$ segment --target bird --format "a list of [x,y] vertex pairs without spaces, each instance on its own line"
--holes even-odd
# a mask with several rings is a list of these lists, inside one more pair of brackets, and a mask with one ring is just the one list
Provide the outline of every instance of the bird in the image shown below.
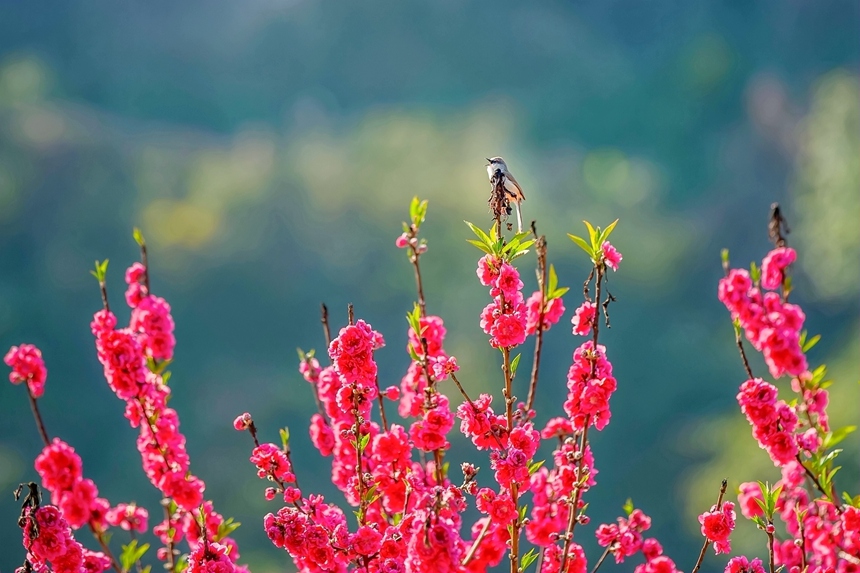
[[516,179],[509,170],[503,158],[499,157],[486,158],[488,163],[486,167],[491,183],[497,172],[504,176],[504,185],[506,194],[510,200],[514,202],[517,214],[518,233],[522,232],[522,223],[521,204],[525,199],[522,189]]

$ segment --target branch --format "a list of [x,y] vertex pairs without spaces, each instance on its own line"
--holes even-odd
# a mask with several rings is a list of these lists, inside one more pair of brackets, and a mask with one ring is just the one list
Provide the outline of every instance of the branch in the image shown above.
[[[696,563],[691,573],[696,573],[700,568],[706,552],[711,543],[711,542],[706,536],[706,538],[699,555]],[[723,497],[726,491],[727,485],[727,480],[725,479],[721,482],[721,486],[716,507],[717,511],[721,508]]]

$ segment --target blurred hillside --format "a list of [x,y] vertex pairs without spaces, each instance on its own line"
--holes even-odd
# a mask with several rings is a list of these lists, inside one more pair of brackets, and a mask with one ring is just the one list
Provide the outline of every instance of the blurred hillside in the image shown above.
[[[652,530],[682,569],[689,570],[700,545],[696,516],[711,500],[723,476],[736,483],[775,475],[764,453],[757,449],[733,398],[743,377],[727,314],[716,298],[720,248],[728,247],[737,266],[761,259],[768,249],[766,222],[771,201],[783,203],[800,258],[793,297],[806,309],[808,330],[824,336],[811,358],[833,366],[835,421],[857,421],[860,372],[860,141],[860,8],[851,1],[582,3],[362,2],[252,0],[157,2],[0,3],[0,351],[23,341],[41,346],[50,372],[42,409],[49,433],[62,436],[83,456],[85,472],[113,504],[134,498],[156,515],[157,497],[143,475],[122,407],[105,385],[87,324],[101,300],[89,271],[95,259],[109,258],[108,289],[119,307],[123,269],[138,257],[130,229],[139,225],[149,241],[153,290],[173,305],[178,341],[171,383],[194,467],[219,511],[244,523],[235,536],[254,573],[292,570],[286,554],[271,547],[259,524],[271,508],[247,459],[250,443],[229,424],[242,411],[252,412],[266,439],[277,440],[277,426],[291,426],[300,480],[339,500],[304,429],[314,401],[297,372],[296,348],[323,347],[317,307],[324,300],[342,323],[347,303],[385,335],[389,346],[378,355],[384,385],[398,382],[408,363],[404,315],[415,297],[410,267],[393,243],[414,194],[430,200],[425,284],[429,311],[445,318],[452,352],[473,389],[499,392],[496,358],[477,325],[487,294],[474,278],[477,251],[465,243],[463,219],[488,224],[484,156],[503,155],[526,190],[525,214],[549,240],[549,258],[574,296],[588,266],[564,233],[579,231],[582,218],[602,225],[620,217],[613,239],[625,258],[610,287],[618,298],[605,339],[619,381],[611,424],[594,441],[599,486],[589,493],[593,524],[614,519],[628,495],[655,520]],[[0,383],[0,493],[36,477],[31,462],[41,447],[20,388]],[[564,322],[547,335],[538,421],[558,413],[574,340]],[[0,572],[20,565],[18,510],[11,495],[0,494]],[[859,438],[846,441],[840,487],[860,490]],[[456,440],[452,468],[470,452]],[[532,277],[530,257],[522,259],[523,277]],[[593,550],[591,526],[583,529],[586,547]]]

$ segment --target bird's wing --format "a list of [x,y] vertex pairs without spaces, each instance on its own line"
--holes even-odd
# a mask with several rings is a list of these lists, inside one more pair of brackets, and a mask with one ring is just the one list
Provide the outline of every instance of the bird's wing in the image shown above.
[[[518,203],[525,200],[524,194],[521,187],[518,183],[514,176],[508,171],[506,174],[506,189],[514,195],[514,200]],[[507,183],[511,183],[514,188],[508,188]]]

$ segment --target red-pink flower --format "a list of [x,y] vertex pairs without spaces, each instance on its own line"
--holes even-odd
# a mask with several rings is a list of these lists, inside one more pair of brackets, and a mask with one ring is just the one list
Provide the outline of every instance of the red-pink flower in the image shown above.
[[608,267],[617,272],[618,266],[623,257],[620,252],[619,253],[610,242],[606,241],[602,245],[601,249],[603,260]]
[[713,506],[710,511],[704,513],[699,516],[699,520],[701,524],[701,534],[714,544],[715,554],[729,553],[731,549],[729,537],[735,526],[735,521],[736,515],[734,511],[734,504],[731,502],[724,502],[720,508]]
[[573,326],[573,334],[584,336],[589,334],[596,318],[596,308],[595,304],[589,301],[585,301],[581,306],[577,308],[571,321]]
[[118,526],[124,530],[129,531],[137,531],[143,533],[147,531],[148,527],[148,511],[144,508],[140,507],[133,503],[129,504],[120,503],[116,507],[109,510],[106,515],[106,519],[108,523],[114,526]]
[[13,369],[8,378],[13,384],[26,383],[34,398],[43,396],[47,372],[40,350],[32,344],[22,344],[10,348],[4,358],[4,363]]
[[744,556],[738,556],[729,560],[724,570],[724,573],[765,573],[765,570],[760,559],[756,558],[750,561]]
[[794,249],[787,247],[779,247],[774,249],[766,255],[762,262],[762,269],[761,284],[763,288],[771,290],[777,289],[783,284],[785,269],[796,260],[796,253]]

